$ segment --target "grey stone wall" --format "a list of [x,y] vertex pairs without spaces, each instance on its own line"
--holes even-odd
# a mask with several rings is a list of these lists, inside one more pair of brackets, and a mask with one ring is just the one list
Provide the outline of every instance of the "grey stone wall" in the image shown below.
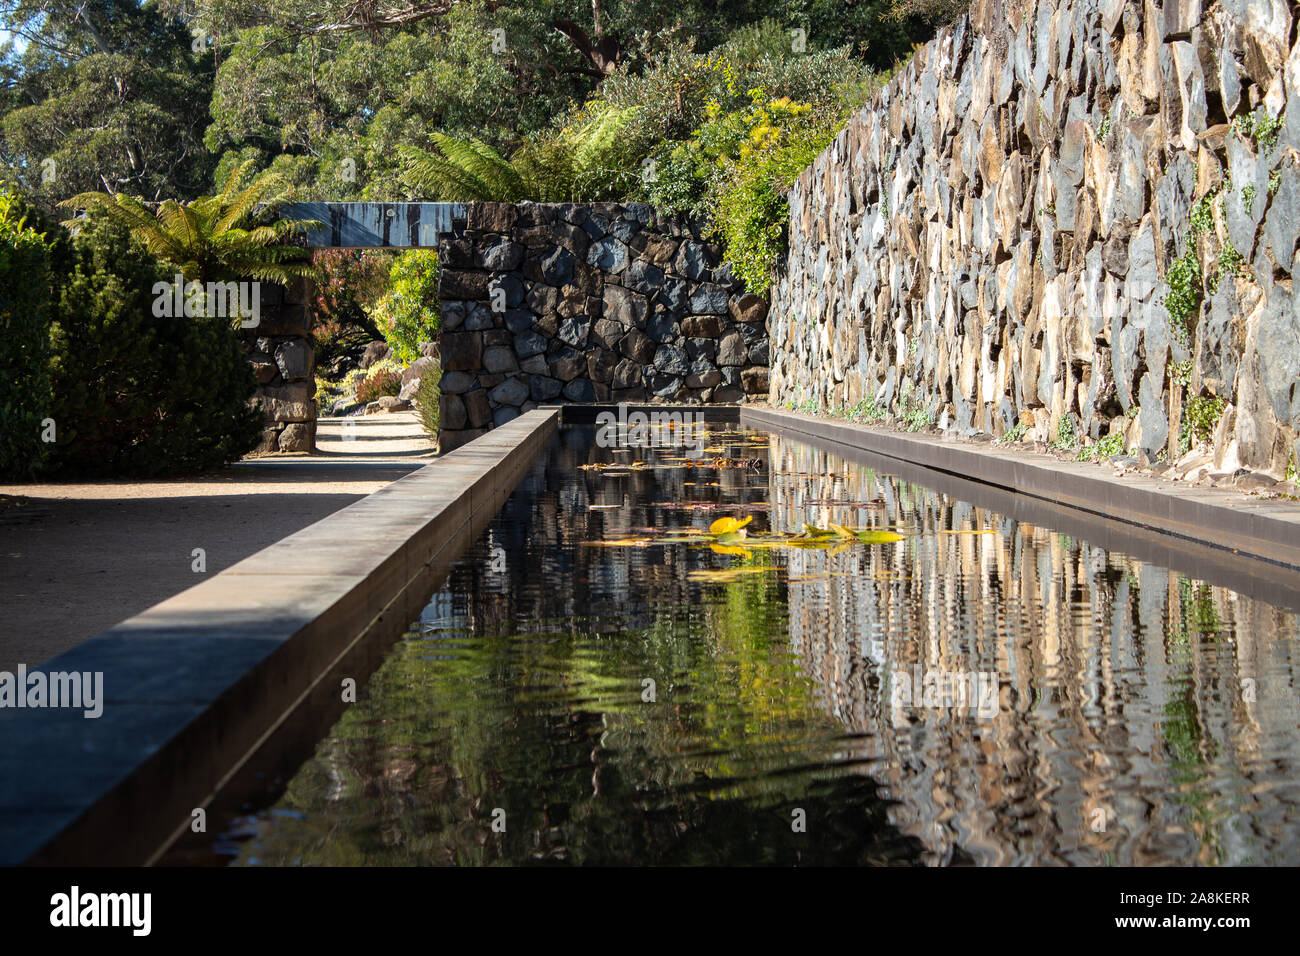
[[713,246],[690,223],[662,216],[645,204],[518,204],[472,203],[440,246],[442,449],[448,450],[542,404],[665,401],[683,403],[733,403],[768,394],[767,304],[762,298],[743,292]]
[[312,284],[306,280],[300,280],[287,287],[267,282],[260,283],[260,320],[257,326],[243,331],[244,347],[259,385],[255,398],[267,413],[262,443],[252,454],[267,454],[279,452],[310,452],[314,450],[317,418],[314,376],[314,349],[310,337]]
[[[1215,397],[1228,403],[1213,435],[1213,460],[1219,469],[1253,468],[1281,477],[1295,450],[1300,414],[1300,307],[1293,285],[1300,206],[1300,43],[1293,45],[1295,9],[1281,0],[1082,0],[976,0],[969,13],[923,48],[801,177],[791,193],[790,253],[773,291],[771,400],[955,430],[999,436],[1021,424],[1028,439],[1052,440],[1070,429],[1093,440],[1118,432],[1144,457],[1176,456],[1181,418],[1191,399]],[[1171,281],[1195,267],[1188,309],[1169,299]]]

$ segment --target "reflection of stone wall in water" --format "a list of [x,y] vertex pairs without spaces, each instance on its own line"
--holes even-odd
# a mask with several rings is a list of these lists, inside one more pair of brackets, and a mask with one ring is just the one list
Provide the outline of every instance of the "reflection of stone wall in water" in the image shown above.
[[[998,436],[1022,423],[1030,440],[1055,440],[1063,417],[1093,439],[1123,432],[1127,446],[1175,457],[1185,402],[1205,391],[1230,403],[1214,436],[1214,460],[1226,471],[1245,466],[1283,477],[1300,429],[1300,300],[1292,289],[1300,215],[1300,42],[1293,46],[1295,7],[1271,0],[1245,2],[1097,0],[975,0],[969,13],[928,43],[800,178],[791,195],[790,255],[773,297],[771,401],[809,402],[831,411],[872,400],[899,419],[911,411],[964,434],[979,430]],[[1165,305],[1172,287],[1193,273],[1194,286],[1206,279],[1206,302]]]
[[[808,673],[824,687],[828,708],[856,734],[871,773],[898,804],[890,818],[902,831],[922,839],[940,862],[950,860],[955,841],[981,864],[1001,864],[1058,859],[1090,864],[1168,861],[1256,862],[1247,815],[1276,816],[1278,795],[1252,796],[1252,770],[1295,758],[1279,748],[1300,717],[1292,683],[1300,667],[1294,642],[1295,615],[1048,531],[1007,520],[800,445],[773,440],[772,522],[778,528],[846,523],[898,529],[908,536],[902,543],[850,550],[834,557],[818,551],[789,552],[789,636]],[[952,710],[893,708],[887,678],[895,668],[909,675],[917,665],[930,672],[994,671],[1001,685],[999,714],[991,720]],[[805,503],[836,498],[883,501],[876,509],[853,511]],[[984,528],[995,534],[941,534],[943,530]],[[1093,832],[1099,811],[1106,814],[1104,832]]]

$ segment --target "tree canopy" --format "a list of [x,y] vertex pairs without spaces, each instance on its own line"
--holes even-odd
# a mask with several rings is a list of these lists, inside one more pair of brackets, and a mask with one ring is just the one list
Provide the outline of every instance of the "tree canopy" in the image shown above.
[[214,159],[203,143],[212,86],[212,55],[204,49],[197,53],[187,26],[152,2],[141,4],[126,0],[21,0],[0,4],[0,25],[10,35],[0,49],[0,158],[30,194],[48,204],[89,189],[124,192],[152,199],[194,197],[209,185]]

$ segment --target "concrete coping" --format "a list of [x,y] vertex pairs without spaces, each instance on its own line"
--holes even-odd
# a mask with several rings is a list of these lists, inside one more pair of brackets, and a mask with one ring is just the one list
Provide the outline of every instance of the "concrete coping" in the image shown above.
[[460,556],[488,524],[557,430],[560,414],[555,408],[533,410],[35,668],[28,673],[103,674],[97,719],[75,708],[0,708],[0,864],[132,864],[151,860],[329,672],[360,643],[393,640],[405,630]]
[[[1132,532],[1153,531],[1220,553],[1240,570],[1244,559],[1259,563],[1254,573],[1285,585],[1290,594],[1300,594],[1300,506],[1293,502],[1246,498],[1230,502],[1224,490],[1195,488],[1156,478],[1108,475],[1094,464],[1063,462],[1053,456],[931,437],[879,431],[864,426],[771,408],[743,407],[740,424],[833,443],[1054,504],[1130,526]],[[1124,550],[1123,539],[1110,546]],[[1274,565],[1272,571],[1259,565]]]

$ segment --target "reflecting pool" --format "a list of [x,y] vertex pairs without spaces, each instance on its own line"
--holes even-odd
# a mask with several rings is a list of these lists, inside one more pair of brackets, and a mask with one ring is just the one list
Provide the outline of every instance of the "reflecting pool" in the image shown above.
[[1296,613],[1058,532],[1010,518],[779,435],[712,425],[709,430],[657,429],[632,446],[590,428],[565,428],[274,805],[241,818],[221,836],[218,851],[245,865],[576,863],[580,864],[1223,865],[1300,863],[1300,712]]

